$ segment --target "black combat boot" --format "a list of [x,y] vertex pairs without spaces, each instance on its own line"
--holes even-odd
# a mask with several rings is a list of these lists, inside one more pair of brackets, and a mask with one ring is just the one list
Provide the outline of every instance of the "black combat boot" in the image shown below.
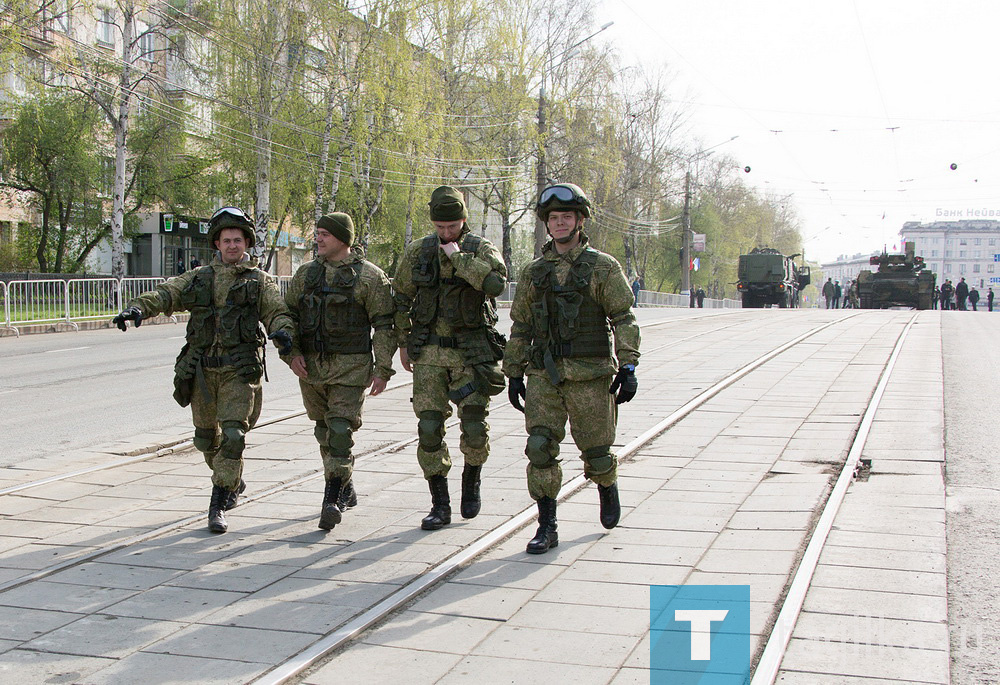
[[346,512],[347,509],[357,506],[358,502],[357,494],[353,485],[353,480],[351,477],[344,485],[337,503],[341,512]]
[[527,543],[526,552],[530,554],[541,554],[547,552],[551,548],[558,547],[558,540],[556,514],[557,501],[550,497],[544,497],[537,500],[539,526],[533,539]]
[[451,511],[447,477],[442,475],[436,475],[427,480],[432,497],[432,507],[430,513],[422,519],[421,526],[422,530],[437,530],[451,523]]
[[208,515],[208,526],[210,531],[214,533],[225,533],[228,529],[228,525],[224,515],[225,504],[231,492],[219,486],[215,485],[213,487]]
[[598,485],[600,504],[600,523],[607,529],[613,529],[618,523],[620,519],[620,504],[618,491],[616,482],[610,486],[606,486]]
[[226,512],[234,508],[238,505],[238,499],[241,494],[245,492],[247,487],[245,482],[241,479],[238,487],[236,490],[230,491],[223,508]]
[[468,519],[475,518],[479,513],[481,508],[480,487],[481,465],[470,465],[466,464],[463,469],[462,480],[461,511],[462,518]]
[[325,530],[332,530],[334,526],[342,521],[342,511],[337,504],[343,488],[342,479],[338,478],[331,478],[326,482],[326,486],[318,528]]

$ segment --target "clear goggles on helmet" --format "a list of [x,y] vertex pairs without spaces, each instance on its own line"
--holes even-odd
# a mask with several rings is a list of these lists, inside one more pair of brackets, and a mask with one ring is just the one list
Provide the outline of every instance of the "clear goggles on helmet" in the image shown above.
[[227,216],[234,218],[251,226],[252,222],[248,216],[241,209],[234,207],[224,207],[217,210],[210,218],[209,223],[213,224],[220,220],[222,217]]
[[564,185],[554,185],[544,189],[539,197],[538,206],[543,207],[550,203],[554,199],[566,203],[582,204],[582,198],[572,189]]

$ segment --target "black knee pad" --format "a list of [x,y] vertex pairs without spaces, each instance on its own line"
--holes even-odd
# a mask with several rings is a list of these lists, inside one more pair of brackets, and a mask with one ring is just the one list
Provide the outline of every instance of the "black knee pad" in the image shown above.
[[222,422],[222,440],[219,450],[219,454],[225,458],[236,459],[241,459],[245,446],[245,431],[241,422],[232,421]]
[[351,423],[347,419],[339,418],[333,418],[326,421],[327,429],[327,444],[330,450],[331,455],[337,457],[346,457],[351,455],[351,451],[354,444],[352,434],[353,432]]
[[588,470],[591,475],[599,476],[611,472],[615,465],[615,458],[611,452],[611,446],[600,446],[587,449],[583,453],[583,458],[589,467]]
[[545,469],[550,468],[558,463],[559,443],[555,441],[551,431],[543,426],[532,428],[526,444],[525,453],[531,464],[537,468]]
[[467,405],[462,408],[461,426],[461,430],[466,442],[469,447],[478,448],[482,448],[486,446],[488,442],[488,427],[485,420],[486,414],[486,407],[478,405]]
[[219,449],[220,437],[219,433],[214,429],[206,429],[195,427],[193,442],[195,448],[204,453],[210,453],[215,452]]
[[425,450],[431,452],[437,451],[441,447],[444,435],[444,417],[443,412],[437,411],[424,411],[419,413],[418,430],[419,445]]

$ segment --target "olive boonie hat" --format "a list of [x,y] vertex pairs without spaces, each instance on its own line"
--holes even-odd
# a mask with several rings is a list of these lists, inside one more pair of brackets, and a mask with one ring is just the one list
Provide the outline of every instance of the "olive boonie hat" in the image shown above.
[[224,207],[217,210],[209,220],[209,231],[208,238],[210,243],[214,245],[222,230],[226,228],[238,228],[245,234],[248,249],[255,245],[255,234],[253,222],[243,211],[235,207]]
[[431,221],[454,221],[467,219],[468,215],[463,196],[458,190],[450,186],[441,186],[433,190],[429,204]]
[[322,216],[317,222],[316,226],[325,230],[345,244],[351,246],[354,240],[354,224],[352,218],[348,214],[340,212],[336,212],[329,215]]

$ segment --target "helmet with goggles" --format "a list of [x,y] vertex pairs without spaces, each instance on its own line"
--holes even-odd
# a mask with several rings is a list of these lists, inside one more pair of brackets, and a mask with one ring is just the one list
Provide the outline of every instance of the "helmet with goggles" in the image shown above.
[[255,233],[253,220],[240,209],[235,207],[223,207],[216,211],[209,220],[209,228],[208,239],[212,245],[218,240],[222,230],[226,228],[235,228],[241,230],[246,237],[248,249],[255,244]]
[[536,214],[541,221],[546,222],[551,211],[576,211],[586,218],[591,217],[591,204],[585,193],[579,186],[569,183],[561,183],[546,187],[540,194],[535,210]]

